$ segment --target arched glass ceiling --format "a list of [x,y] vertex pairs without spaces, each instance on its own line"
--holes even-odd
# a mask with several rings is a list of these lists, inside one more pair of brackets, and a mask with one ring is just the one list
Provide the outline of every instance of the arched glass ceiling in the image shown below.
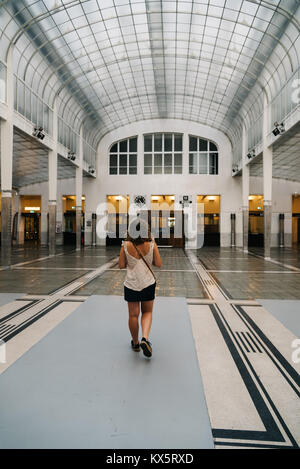
[[299,0],[159,0],[10,0],[2,3],[0,20],[4,50],[14,41],[15,47],[15,73],[31,86],[52,106],[55,97],[59,95],[59,112],[63,117],[69,116],[89,126],[96,139],[115,128],[137,120],[152,118],[174,118],[191,120],[214,126],[232,137],[237,131],[232,127],[241,127],[242,111],[261,109],[263,88],[271,99],[299,66]]

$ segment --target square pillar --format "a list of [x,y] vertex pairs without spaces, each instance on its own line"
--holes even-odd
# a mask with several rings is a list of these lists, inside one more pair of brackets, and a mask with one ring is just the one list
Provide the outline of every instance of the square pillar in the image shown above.
[[242,157],[243,161],[242,178],[242,206],[243,228],[243,248],[244,252],[248,253],[248,243],[249,221],[249,176],[250,170],[249,165],[246,164],[247,160],[247,150],[248,150],[246,129],[243,125],[242,149],[243,153]]
[[79,167],[76,168],[76,182],[75,180],[76,186],[76,248],[78,251],[81,247],[81,228],[82,206],[82,197],[83,175],[82,167],[83,161],[83,128],[82,126],[80,131],[79,146]]
[[13,47],[11,47],[8,54],[7,61],[7,106],[8,112],[6,121],[0,119],[1,143],[1,212],[2,222],[1,245],[1,249],[4,263],[10,263],[10,259],[12,240],[12,182],[13,160],[13,78],[13,68],[12,61]]
[[272,167],[273,153],[272,148],[267,146],[268,125],[269,121],[269,110],[267,97],[265,92],[264,99],[264,105],[263,128],[263,183],[264,205],[264,255],[265,259],[270,259],[271,247],[272,218]]
[[265,259],[270,259],[271,245],[272,219],[272,155],[272,148],[264,148],[263,153],[263,181],[264,203],[264,255]]
[[57,193],[57,151],[58,133],[57,110],[56,101],[55,99],[53,110],[53,148],[49,150],[48,157],[48,211],[49,215],[48,220],[49,246],[49,254],[54,255],[56,251],[56,215]]

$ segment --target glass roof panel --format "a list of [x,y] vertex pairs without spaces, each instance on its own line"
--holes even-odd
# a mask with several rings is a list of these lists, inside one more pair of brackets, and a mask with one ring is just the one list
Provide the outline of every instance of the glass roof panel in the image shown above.
[[[162,117],[195,119],[203,123],[210,123],[229,134],[236,132],[232,127],[232,121],[241,122],[239,114],[248,106],[243,106],[253,90],[253,96],[259,96],[264,86],[276,93],[299,65],[299,55],[295,45],[299,35],[299,24],[296,20],[296,11],[299,19],[299,2],[295,0],[254,1],[246,0],[104,0],[82,0],[78,2],[71,0],[8,0],[3,8],[4,13],[0,18],[0,37],[6,45],[8,40],[16,42],[15,71],[29,84],[41,82],[42,97],[54,97],[56,93],[81,116],[91,117],[96,126],[99,137],[123,122],[128,122],[133,116]],[[47,64],[46,73],[41,72],[41,60]]]

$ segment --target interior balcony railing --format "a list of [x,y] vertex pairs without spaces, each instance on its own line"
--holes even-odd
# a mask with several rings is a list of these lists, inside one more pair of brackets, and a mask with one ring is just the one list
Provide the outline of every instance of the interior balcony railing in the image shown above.
[[7,99],[6,81],[7,73],[6,66],[1,60],[0,63],[0,102],[5,103],[6,103]]

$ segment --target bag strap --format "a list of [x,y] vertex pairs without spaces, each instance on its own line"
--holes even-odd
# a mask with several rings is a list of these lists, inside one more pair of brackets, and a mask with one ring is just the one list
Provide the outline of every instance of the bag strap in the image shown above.
[[140,257],[144,262],[152,274],[156,282],[156,280],[157,280],[155,275],[152,269],[149,265],[140,251],[134,243],[132,243],[134,246]]

